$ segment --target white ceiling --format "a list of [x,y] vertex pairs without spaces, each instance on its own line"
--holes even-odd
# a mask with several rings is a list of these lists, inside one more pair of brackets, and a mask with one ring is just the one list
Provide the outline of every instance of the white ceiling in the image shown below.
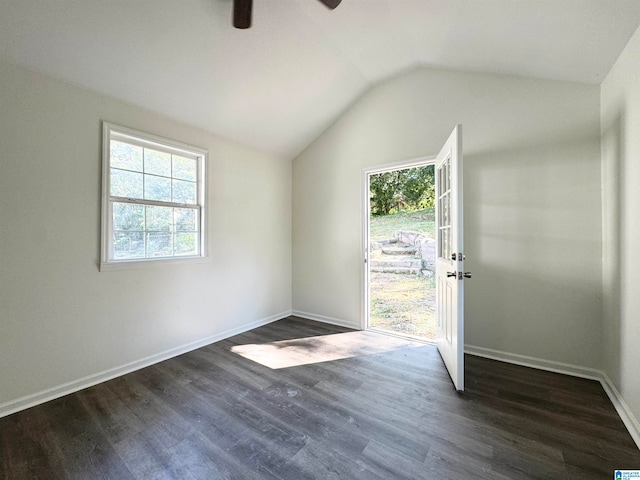
[[333,12],[315,0],[254,0],[253,28],[239,31],[231,27],[231,0],[1,0],[0,5],[0,58],[156,111],[287,159],[296,156],[370,86],[399,72],[421,65],[594,83],[600,83],[640,22],[640,0],[346,0]]

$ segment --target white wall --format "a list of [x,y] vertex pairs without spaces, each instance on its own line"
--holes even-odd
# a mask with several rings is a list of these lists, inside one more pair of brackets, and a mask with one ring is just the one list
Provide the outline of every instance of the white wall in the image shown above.
[[[640,420],[640,253],[640,102],[640,28],[635,33],[601,86],[602,167],[603,187],[603,284],[605,315],[604,328],[604,369],[618,390],[634,417]],[[640,423],[636,428],[640,431]]]
[[[16,406],[15,400],[73,381],[261,321],[285,316],[291,309],[291,164],[144,110],[78,88],[5,63],[0,63],[0,314],[0,412]],[[101,158],[101,119],[209,149],[209,262],[196,265],[172,265],[99,273]]]
[[591,368],[600,368],[602,296],[601,291],[601,225],[599,115],[599,88],[593,85],[421,68],[396,77],[370,90],[293,162],[293,309],[358,327],[361,320],[361,241],[362,169],[437,153],[455,124],[463,124],[465,164],[465,222],[467,267],[475,277],[466,283],[466,344]]

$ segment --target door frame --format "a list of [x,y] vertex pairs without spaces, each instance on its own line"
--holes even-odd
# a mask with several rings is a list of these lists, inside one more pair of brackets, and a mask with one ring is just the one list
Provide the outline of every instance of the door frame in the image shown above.
[[370,328],[370,303],[369,280],[369,240],[370,218],[370,198],[369,193],[370,185],[369,181],[370,175],[398,170],[402,170],[427,165],[434,165],[436,161],[437,155],[425,156],[402,161],[364,168],[362,171],[361,182],[361,221],[361,259],[362,263],[361,278],[361,297],[360,330],[366,330]]

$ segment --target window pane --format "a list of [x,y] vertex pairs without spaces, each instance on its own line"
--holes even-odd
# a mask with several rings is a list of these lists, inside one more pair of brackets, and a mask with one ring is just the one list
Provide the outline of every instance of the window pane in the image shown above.
[[178,180],[173,180],[173,201],[178,203],[189,204],[196,204],[196,183]]
[[198,255],[197,247],[196,238],[196,233],[176,233],[174,243],[174,255]]
[[190,209],[174,208],[175,228],[176,231],[185,231],[194,232],[198,230],[197,225],[197,219],[196,210]]
[[442,258],[446,259],[450,259],[451,253],[451,243],[450,232],[449,228],[443,228],[441,231],[442,235],[441,239],[442,247]]
[[168,153],[158,151],[145,148],[144,151],[144,171],[147,173],[169,177],[171,176],[171,155]]
[[173,164],[172,177],[179,179],[193,181],[197,181],[197,163],[195,159],[181,157],[174,155],[172,156]]
[[146,206],[146,226],[147,231],[171,231],[173,209],[170,207]]
[[143,190],[143,174],[125,171],[112,168],[110,172],[111,180],[111,195],[130,198],[142,198]]
[[445,190],[449,190],[451,187],[451,175],[450,162],[450,158],[447,158],[444,168],[444,172]]
[[147,246],[146,255],[148,257],[163,257],[172,256],[172,233],[154,232],[148,232],[146,235],[146,248]]
[[171,179],[167,178],[150,175],[144,175],[144,198],[148,200],[164,201],[171,202]]
[[113,228],[117,231],[140,231],[144,230],[144,206],[140,205],[135,205],[123,203],[113,203]]
[[442,226],[446,226],[450,225],[450,193],[447,193],[442,199]]
[[114,258],[117,260],[124,259],[141,258],[145,257],[144,232],[114,232]]
[[137,146],[114,140],[110,141],[110,166],[113,167],[127,170],[142,171],[143,167],[142,152],[142,147]]

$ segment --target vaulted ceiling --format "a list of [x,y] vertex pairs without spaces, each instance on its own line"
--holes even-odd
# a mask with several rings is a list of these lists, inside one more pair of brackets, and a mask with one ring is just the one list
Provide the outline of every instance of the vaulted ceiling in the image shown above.
[[178,119],[285,158],[293,158],[341,114],[358,97],[375,84],[402,71],[421,66],[427,66],[511,74],[600,84],[640,22],[640,0],[344,0],[336,10],[329,10],[316,0],[254,0],[253,28],[245,31],[231,27],[231,0],[1,0],[0,5],[0,58]]

